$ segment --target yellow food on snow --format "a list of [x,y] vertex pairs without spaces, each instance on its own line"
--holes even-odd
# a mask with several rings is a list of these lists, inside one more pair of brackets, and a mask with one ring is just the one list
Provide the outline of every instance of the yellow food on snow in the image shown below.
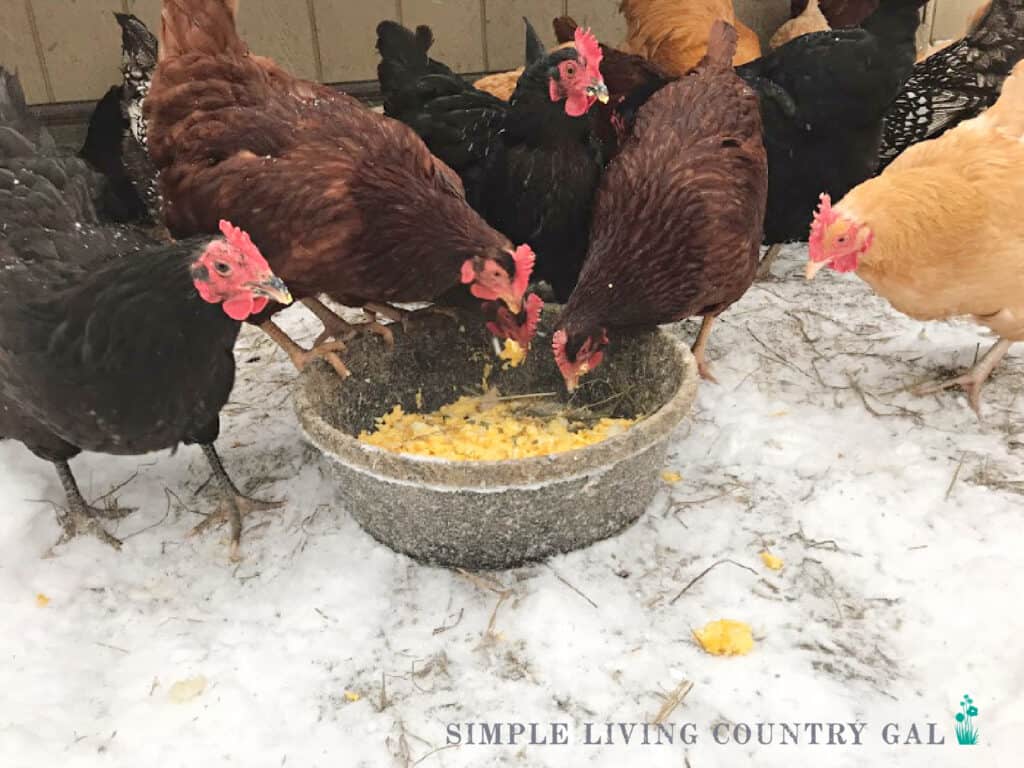
[[405,413],[399,404],[391,412],[377,419],[375,431],[360,433],[359,441],[394,452],[462,461],[481,461],[521,459],[568,451],[589,446],[624,432],[635,421],[621,418],[601,418],[592,424],[572,419],[567,415],[539,416],[524,411],[528,399],[503,401],[491,396],[464,396],[432,413]]
[[361,699],[361,695],[355,692],[346,690],[344,693],[346,700],[350,702],[357,702]]
[[183,703],[191,700],[197,697],[203,693],[207,686],[207,679],[201,675],[175,682],[170,688],[168,694],[169,699],[176,703]]
[[677,484],[683,479],[680,473],[676,471],[664,470],[661,474],[661,479],[668,484]]
[[765,566],[770,569],[778,571],[782,569],[784,565],[784,561],[782,559],[766,550],[760,553],[760,556]]
[[745,655],[752,650],[754,642],[751,628],[747,624],[737,621],[726,619],[709,622],[703,629],[693,631],[696,640],[707,653],[714,655]]
[[526,351],[519,343],[512,339],[506,339],[504,346],[499,356],[502,360],[506,361],[506,367],[516,368],[526,359]]
[[50,598],[41,592],[36,595],[36,603],[38,607],[46,607],[50,602]]

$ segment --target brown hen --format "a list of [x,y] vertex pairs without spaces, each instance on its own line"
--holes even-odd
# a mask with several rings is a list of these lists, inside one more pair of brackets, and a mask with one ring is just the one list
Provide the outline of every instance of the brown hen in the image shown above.
[[689,75],[662,88],[639,111],[633,133],[606,172],[598,193],[588,256],[576,288],[559,319],[553,341],[554,356],[569,389],[600,363],[611,334],[632,329],[644,329],[703,314],[704,322],[694,350],[703,376],[710,378],[704,352],[713,319],[742,296],[752,283],[757,265],[767,193],[767,164],[758,97],[735,73],[731,65],[736,43],[736,31],[724,21],[715,21],[705,60]]
[[[432,301],[461,282],[480,300],[502,300],[519,313],[534,257],[526,245],[515,250],[504,236],[490,228],[466,203],[460,178],[432,155],[412,130],[329,88],[293,77],[268,59],[250,54],[236,33],[233,0],[163,0],[160,58],[145,105],[150,153],[159,171],[167,226],[177,236],[216,231],[219,218],[229,218],[252,234],[276,272],[325,324],[325,332],[338,337],[354,330],[315,299],[322,293],[345,305],[388,311],[388,303]],[[323,355],[344,375],[338,343],[303,351],[268,318],[261,325],[301,368],[313,356]],[[370,328],[387,336],[383,328],[370,323]]]

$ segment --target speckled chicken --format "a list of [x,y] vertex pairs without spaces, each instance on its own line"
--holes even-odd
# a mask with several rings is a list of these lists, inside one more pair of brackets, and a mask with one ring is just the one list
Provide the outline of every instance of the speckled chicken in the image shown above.
[[962,40],[936,53],[916,65],[886,114],[880,156],[880,168],[883,168],[914,143],[938,137],[962,121],[978,116],[996,101],[1004,81],[1016,63],[1024,57],[1024,0],[993,0],[981,16],[972,19],[973,28]]
[[554,357],[569,389],[575,388],[583,375],[599,366],[611,335],[633,329],[645,329],[699,314],[705,318],[694,349],[703,377],[711,378],[704,351],[714,319],[742,296],[752,283],[757,265],[767,190],[767,164],[757,95],[734,72],[731,63],[736,43],[735,29],[720,20],[713,27],[705,60],[690,74],[662,88],[639,111],[633,133],[606,171],[598,195],[588,255],[579,283],[557,323],[553,341]]

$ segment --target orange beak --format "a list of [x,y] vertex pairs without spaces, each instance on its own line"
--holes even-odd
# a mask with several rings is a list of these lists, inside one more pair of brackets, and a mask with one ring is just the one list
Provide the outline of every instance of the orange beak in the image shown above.
[[811,261],[809,259],[805,271],[805,279],[809,281],[813,280],[817,273],[822,269],[827,266],[829,262],[828,260],[819,262]]

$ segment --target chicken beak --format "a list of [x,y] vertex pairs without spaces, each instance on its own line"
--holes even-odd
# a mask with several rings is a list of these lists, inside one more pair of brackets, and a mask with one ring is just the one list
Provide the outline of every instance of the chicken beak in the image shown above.
[[809,260],[806,267],[805,274],[805,279],[808,281],[813,280],[817,273],[829,263],[826,261],[817,262]]
[[507,294],[509,295],[502,296],[502,300],[507,306],[513,315],[519,315],[522,310],[522,297],[517,297],[512,294]]
[[265,297],[279,304],[286,306],[292,303],[293,298],[284,282],[278,277],[274,275],[270,276],[258,282],[247,283],[247,286],[254,294]]
[[609,101],[609,92],[605,83],[600,81],[594,81],[586,90],[587,94],[597,99],[601,103],[606,105]]

